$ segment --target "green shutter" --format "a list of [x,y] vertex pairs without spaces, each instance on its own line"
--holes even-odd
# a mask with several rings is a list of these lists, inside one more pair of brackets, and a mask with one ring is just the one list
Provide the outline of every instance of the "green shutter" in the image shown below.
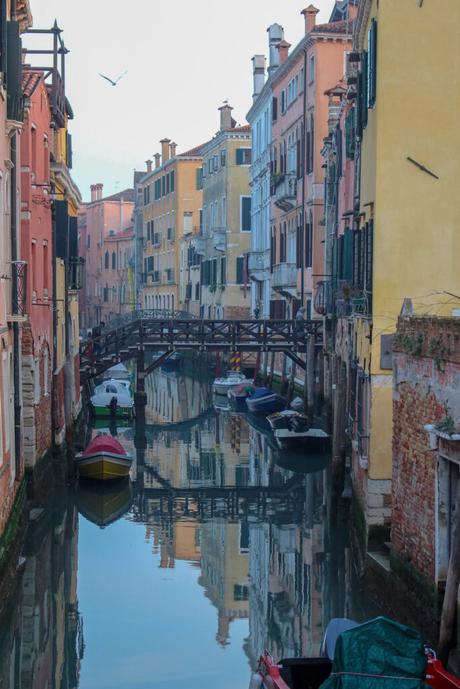
[[243,149],[236,149],[236,164],[238,165],[242,165],[243,163]]
[[346,228],[344,235],[343,260],[342,265],[342,279],[350,283],[351,283],[353,276],[353,230]]
[[368,107],[373,109],[376,99],[376,89],[377,67],[377,21],[374,17],[371,22],[371,25],[368,36],[369,45],[368,66]]
[[239,285],[243,284],[243,274],[244,258],[242,257],[237,257],[236,262],[236,284],[240,284]]
[[368,120],[368,53],[365,51],[363,51],[362,56],[362,71],[361,73],[362,91],[361,112],[362,124],[363,129],[366,128]]
[[246,232],[251,232],[251,197],[241,197],[241,231]]
[[173,169],[170,174],[170,191],[173,192],[175,191],[175,172]]

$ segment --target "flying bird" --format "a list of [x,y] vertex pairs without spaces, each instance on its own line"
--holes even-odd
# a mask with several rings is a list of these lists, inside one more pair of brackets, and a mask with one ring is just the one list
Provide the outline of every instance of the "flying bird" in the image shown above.
[[127,74],[127,70],[117,78],[114,80],[113,80],[107,76],[100,73],[99,72],[99,76],[100,76],[109,82],[112,86],[116,86],[121,79]]

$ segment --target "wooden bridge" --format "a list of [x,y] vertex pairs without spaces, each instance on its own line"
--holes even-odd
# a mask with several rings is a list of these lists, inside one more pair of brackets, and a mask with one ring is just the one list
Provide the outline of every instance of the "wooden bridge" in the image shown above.
[[[80,374],[82,382],[98,376],[113,365],[137,357],[138,371],[142,379],[176,351],[219,352],[283,352],[305,371],[305,360],[299,355],[307,353],[309,344],[317,342],[320,337],[321,321],[313,320],[298,321],[292,320],[208,320],[179,317],[171,318],[161,318],[150,312],[137,312],[136,317],[83,342],[80,353]],[[145,351],[158,352],[158,357],[147,368],[144,363]]]

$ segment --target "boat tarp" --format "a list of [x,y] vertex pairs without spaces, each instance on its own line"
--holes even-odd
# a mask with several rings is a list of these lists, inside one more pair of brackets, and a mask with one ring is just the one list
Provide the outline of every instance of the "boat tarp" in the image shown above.
[[259,387],[261,388],[257,388],[251,396],[251,399],[260,399],[270,395],[274,393],[271,389],[263,387]]
[[417,689],[428,688],[424,681],[427,661],[422,640],[418,632],[413,629],[383,617],[379,617],[342,633],[337,640],[331,676],[322,684],[320,689]]

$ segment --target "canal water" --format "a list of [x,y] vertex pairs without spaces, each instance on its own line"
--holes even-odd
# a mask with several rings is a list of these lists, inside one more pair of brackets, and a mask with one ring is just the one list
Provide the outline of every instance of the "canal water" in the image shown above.
[[[33,517],[24,548],[23,571],[7,617],[0,622],[0,689],[75,689],[165,689],[180,688],[246,689],[260,653],[267,648],[275,658],[318,654],[327,621],[336,616],[363,617],[353,586],[345,514],[332,503],[330,461],[325,455],[301,456],[277,451],[259,419],[230,412],[226,400],[213,400],[206,376],[186,375],[173,369],[159,369],[146,379],[148,401],[145,429],[117,425],[109,429],[135,458],[131,482],[105,487],[84,484],[62,487]],[[91,428],[82,444],[104,428]]]

